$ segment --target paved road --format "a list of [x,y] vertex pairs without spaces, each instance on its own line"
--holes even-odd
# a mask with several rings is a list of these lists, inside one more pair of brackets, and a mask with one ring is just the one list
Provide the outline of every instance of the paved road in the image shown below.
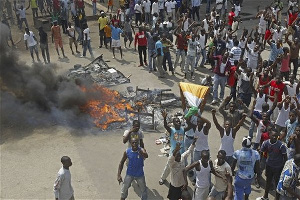
[[[1,199],[53,199],[52,186],[57,172],[60,167],[60,156],[69,155],[74,163],[71,169],[76,199],[118,199],[120,195],[120,187],[117,182],[116,177],[118,165],[126,145],[122,144],[122,135],[125,130],[116,130],[103,132],[96,128],[75,130],[70,127],[53,125],[53,127],[35,129],[29,132],[22,127],[17,128],[5,127],[4,131],[5,141],[1,145]],[[149,73],[146,68],[140,67],[137,61],[138,53],[132,49],[124,49],[124,59],[121,59],[117,51],[116,59],[112,59],[112,51],[105,49],[98,49],[99,39],[97,21],[88,21],[91,31],[92,45],[95,56],[103,54],[109,65],[115,67],[127,76],[131,75],[131,83],[114,87],[112,88],[123,92],[128,86],[147,88],[171,88],[174,93],[179,94],[179,89],[177,85],[178,81],[191,81],[183,79],[183,74],[177,69],[175,77],[171,75],[164,79],[158,79],[157,74]],[[157,131],[145,130],[145,145],[150,156],[145,162],[145,171],[147,184],[149,188],[149,199],[166,199],[168,187],[158,185],[159,178],[167,159],[159,156],[161,146],[155,145],[155,140],[163,134],[164,128],[160,126]],[[64,36],[64,46],[68,59],[59,60],[56,54],[53,43],[49,45],[52,62],[57,64],[57,74],[63,74],[75,64],[87,65],[91,60],[87,52],[87,58],[81,58],[77,55],[73,56],[69,50],[67,36]],[[244,17],[255,16],[258,4],[262,7],[268,5],[270,1],[244,0],[242,12],[251,14]],[[220,141],[217,129],[212,125],[209,138],[212,160],[216,159],[216,153],[219,147]],[[19,60],[31,65],[31,59],[28,51],[26,51],[22,40],[18,45],[17,51],[20,56]],[[238,132],[235,142],[235,149],[241,148],[241,138],[247,134],[249,122]],[[242,27],[250,28],[258,24],[258,20],[244,20]],[[135,192],[139,189],[134,183],[129,192],[129,199],[137,199]],[[211,72],[204,68],[201,72],[197,71],[195,82]],[[250,200],[263,195],[263,190],[254,188]],[[13,35],[14,39],[22,38],[23,33],[13,26]],[[207,104],[206,111],[202,114],[211,120],[210,108],[216,108]],[[32,24],[31,11],[27,10],[29,23]],[[270,52],[267,51],[262,54],[265,59]],[[91,8],[87,7],[87,14],[92,13]],[[226,95],[230,91],[226,88]],[[219,114],[217,119],[221,120]],[[34,33],[38,32],[33,28]]]

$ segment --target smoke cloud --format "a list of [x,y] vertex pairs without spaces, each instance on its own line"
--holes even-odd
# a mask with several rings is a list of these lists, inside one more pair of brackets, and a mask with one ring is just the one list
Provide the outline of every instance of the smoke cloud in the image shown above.
[[82,91],[77,83],[90,85],[83,81],[76,81],[56,74],[55,70],[56,66],[54,64],[48,65],[43,65],[40,63],[36,63],[31,66],[26,65],[24,62],[20,61],[16,53],[12,49],[7,46],[7,35],[9,32],[5,29],[1,29],[0,42],[0,82],[1,88],[0,92],[1,98],[1,127],[17,128],[26,127],[28,131],[38,127],[54,126],[54,124],[71,126],[88,126],[92,125],[91,119],[85,114],[80,111],[80,106],[84,105],[89,99],[86,93]]

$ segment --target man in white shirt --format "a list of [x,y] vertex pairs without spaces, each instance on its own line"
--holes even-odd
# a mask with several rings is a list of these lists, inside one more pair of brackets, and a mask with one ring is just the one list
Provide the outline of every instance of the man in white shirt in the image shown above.
[[159,0],[155,0],[152,5],[152,9],[151,14],[154,15],[155,13],[159,14],[158,2],[157,1]]
[[227,180],[225,174],[228,173],[231,175],[232,175],[232,171],[230,165],[225,161],[226,157],[226,152],[223,150],[219,150],[217,157],[217,158],[215,161],[214,166],[215,170],[218,175],[219,176],[215,176],[214,186],[212,188],[210,192],[209,197],[213,197],[215,199],[223,199],[227,188]]
[[162,22],[164,21],[165,13],[164,14],[165,10],[165,0],[158,0],[158,6],[159,12],[159,16]]
[[168,17],[172,17],[172,2],[170,0],[167,0],[167,2],[165,4],[166,9],[167,13],[167,17],[170,18]]
[[37,58],[38,61],[40,62],[38,51],[37,43],[37,39],[35,37],[34,33],[31,31],[28,30],[30,29],[26,27],[25,30],[24,38],[26,49],[27,51],[28,49],[29,48],[33,63],[34,62],[35,62],[33,54],[33,50],[35,51]]
[[194,21],[195,19],[195,13],[197,16],[198,21],[200,21],[200,15],[199,10],[200,12],[200,7],[201,1],[199,0],[191,0],[192,6],[192,16]]
[[196,139],[194,139],[193,142],[186,152],[182,153],[184,154],[180,154],[180,147],[181,149],[180,143],[177,143],[175,149],[170,157],[168,161],[168,165],[170,166],[170,171],[171,177],[169,190],[168,195],[168,199],[181,199],[182,193],[182,191],[186,188],[183,188],[183,187],[185,183],[182,171],[185,169],[185,158],[187,158],[191,153],[194,150]]
[[54,189],[55,199],[58,200],[74,200],[74,191],[71,184],[71,174],[69,170],[69,167],[73,165],[72,164],[71,159],[67,156],[63,156],[61,159],[61,163],[63,164],[62,168],[58,171],[57,177],[54,184]]
[[242,51],[240,47],[237,45],[239,45],[239,41],[238,40],[234,40],[234,45],[231,50],[230,53],[231,57],[230,58],[231,65],[234,65],[234,61],[236,60],[239,61],[241,57]]
[[172,16],[172,19],[175,23],[176,17],[176,8],[177,2],[174,0],[171,1]]
[[83,38],[83,55],[80,57],[86,57],[86,52],[88,48],[90,54],[93,59],[94,57],[91,46],[91,44],[90,31],[87,24],[84,25]]
[[19,13],[20,23],[19,25],[19,29],[22,29],[22,25],[24,21],[27,28],[28,27],[28,23],[26,17],[26,9],[21,5],[19,9],[15,8]]
[[187,56],[185,66],[185,78],[186,78],[189,66],[190,64],[191,66],[191,75],[193,81],[195,77],[194,76],[195,60],[196,55],[196,51],[197,47],[199,44],[196,40],[195,42],[195,35],[192,35],[192,38],[187,41],[188,45]]
[[143,5],[142,5],[144,10],[145,18],[145,22],[146,24],[150,24],[150,20],[151,16],[150,12],[151,10],[151,1],[149,0],[145,0],[143,1]]
[[135,14],[135,23],[137,27],[138,25],[138,21],[141,26],[142,22],[142,11],[143,13],[142,8],[142,6],[140,1],[138,1],[134,8]]

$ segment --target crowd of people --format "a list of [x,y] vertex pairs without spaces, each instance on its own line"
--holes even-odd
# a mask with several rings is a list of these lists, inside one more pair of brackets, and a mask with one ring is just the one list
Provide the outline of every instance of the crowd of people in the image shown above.
[[[212,123],[203,116],[203,107],[191,107],[183,100],[184,119],[176,117],[169,123],[167,111],[163,111],[164,125],[170,141],[169,157],[158,184],[163,185],[170,174],[169,199],[188,199],[193,198],[197,200],[212,199],[249,199],[252,181],[258,189],[265,170],[265,194],[257,199],[265,200],[272,189],[276,191],[275,199],[300,199],[300,193],[297,188],[300,165],[300,85],[298,73],[300,26],[298,1],[289,0],[286,7],[282,0],[278,0],[254,14],[258,21],[258,26],[240,29],[242,6],[242,0],[216,0],[216,4],[211,4],[211,0],[207,0],[203,5],[200,0],[119,0],[120,7],[116,8],[114,0],[103,1],[91,0],[93,9],[92,15],[100,15],[98,19],[99,29],[99,50],[104,47],[116,57],[116,49],[123,59],[122,43],[125,48],[133,48],[138,51],[139,67],[146,67],[151,74],[158,70],[158,78],[166,78],[167,70],[174,76],[179,65],[185,79],[195,80],[195,70],[203,71],[208,66],[214,75],[208,75],[198,83],[210,88],[209,93],[212,97],[211,105],[219,105],[218,109],[212,109],[211,113],[214,125],[220,134],[221,144],[215,161],[211,160],[210,149],[208,139]],[[27,21],[26,9],[32,8],[33,18],[51,15],[51,37],[58,55],[66,56],[63,45],[63,39],[68,38],[71,54],[80,54],[79,48],[81,44],[83,49],[82,57],[86,57],[87,49],[93,59],[90,31],[86,17],[84,0],[29,0],[29,4],[24,0],[0,1],[1,21],[9,27],[15,25],[22,31],[24,22],[24,41],[33,61],[40,61],[38,43],[45,63],[50,63],[50,55],[48,45],[48,34],[42,26],[38,30],[38,38],[31,30]],[[123,142],[128,144],[128,148],[124,153],[118,169],[117,180],[122,183],[121,200],[126,198],[133,179],[139,185],[142,199],[147,199],[147,189],[143,167],[144,161],[148,156],[138,121],[134,121],[132,129],[124,132]],[[72,164],[70,157],[63,157],[61,161],[63,166],[59,173],[54,187],[56,199],[74,199],[69,168]],[[242,148],[238,150],[234,148],[235,137],[246,119],[250,120],[249,134],[240,141]],[[187,190],[188,180],[188,176],[195,187],[192,195]],[[200,6],[205,6],[206,16],[201,20]],[[126,176],[123,180],[121,174],[125,162],[127,166]],[[216,116],[217,110],[223,119],[220,124]],[[99,3],[108,7],[98,11],[97,7]],[[176,49],[175,62],[172,58],[172,48]],[[226,84],[230,89],[230,95],[225,96]],[[270,55],[266,61],[262,57],[263,52]],[[14,42],[10,34],[10,40],[14,47]],[[286,12],[287,18],[282,18]],[[210,179],[215,176],[214,182]]]

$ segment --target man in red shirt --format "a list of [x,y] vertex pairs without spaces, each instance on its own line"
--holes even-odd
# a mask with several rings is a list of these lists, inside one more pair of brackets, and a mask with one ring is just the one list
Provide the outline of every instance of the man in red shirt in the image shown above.
[[75,3],[77,11],[78,10],[84,11],[84,0],[76,0]]
[[175,29],[174,34],[177,37],[176,42],[177,47],[176,54],[176,58],[174,66],[174,72],[178,64],[179,60],[180,56],[181,57],[181,61],[180,65],[181,67],[181,71],[183,71],[185,63],[186,51],[187,43],[186,34],[183,30],[182,33],[179,28],[181,26],[179,26]]
[[228,85],[231,89],[230,95],[233,99],[234,102],[236,99],[236,94],[237,78],[235,76],[236,69],[237,69],[238,62],[236,59],[234,62],[234,65],[230,67],[230,69],[228,78],[227,83]]
[[235,9],[233,6],[231,9],[231,12],[229,12],[228,17],[228,26],[230,26],[231,27],[233,22],[234,16],[235,18]]
[[147,40],[145,33],[142,28],[143,27],[139,27],[139,33],[138,31],[135,35],[135,42],[134,40],[135,49],[136,51],[136,46],[138,43],[138,50],[140,63],[139,67],[144,66],[143,64],[142,53],[144,56],[144,63],[147,67],[147,64],[148,66],[146,58]]
[[275,79],[276,80],[272,80],[267,84],[263,86],[266,87],[270,87],[270,95],[269,97],[270,101],[274,102],[274,97],[277,90],[278,92],[278,102],[280,102],[282,101],[282,97],[283,93],[286,95],[288,95],[287,87],[286,86],[282,81],[282,77],[281,75],[277,75]]

